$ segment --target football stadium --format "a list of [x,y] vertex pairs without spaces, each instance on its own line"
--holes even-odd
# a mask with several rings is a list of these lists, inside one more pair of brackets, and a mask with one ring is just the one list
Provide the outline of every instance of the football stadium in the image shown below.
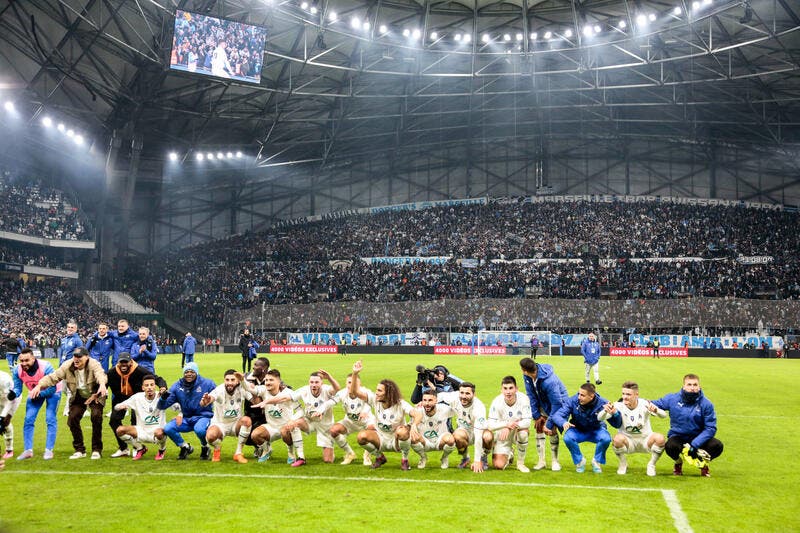
[[0,343],[0,464],[0,531],[407,531],[414,527],[474,531],[792,531],[800,529],[792,451],[800,440],[797,387],[800,369],[800,4],[788,0],[8,0],[0,3]]

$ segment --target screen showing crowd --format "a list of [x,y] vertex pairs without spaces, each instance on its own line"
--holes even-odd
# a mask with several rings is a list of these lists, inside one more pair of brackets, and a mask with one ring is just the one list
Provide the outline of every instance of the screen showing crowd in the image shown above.
[[170,64],[171,69],[190,72],[251,83],[260,83],[262,65],[267,29],[260,27],[179,10],[176,13]]

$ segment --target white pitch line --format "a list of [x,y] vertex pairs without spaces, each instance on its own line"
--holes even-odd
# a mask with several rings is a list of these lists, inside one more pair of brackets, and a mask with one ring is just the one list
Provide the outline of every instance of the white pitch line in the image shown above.
[[661,492],[673,519],[674,526],[679,533],[694,533],[689,523],[688,518],[682,509],[676,493],[674,490],[669,490],[663,489]]
[[796,420],[800,419],[800,416],[779,416],[757,415],[743,415],[718,413],[716,417],[748,418],[746,419],[779,419]]

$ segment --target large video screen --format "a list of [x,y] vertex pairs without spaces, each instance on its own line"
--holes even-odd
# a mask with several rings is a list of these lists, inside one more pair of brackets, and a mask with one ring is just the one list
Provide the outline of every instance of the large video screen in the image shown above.
[[184,11],[177,9],[170,62],[170,69],[257,84],[260,83],[266,37],[266,28]]

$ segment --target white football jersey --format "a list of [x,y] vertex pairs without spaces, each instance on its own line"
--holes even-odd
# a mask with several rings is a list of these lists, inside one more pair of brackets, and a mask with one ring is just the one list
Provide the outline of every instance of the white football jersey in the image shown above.
[[228,424],[238,421],[243,415],[243,401],[252,399],[252,394],[241,386],[237,386],[232,395],[228,393],[224,384],[219,384],[209,395],[214,399],[213,406],[213,411],[212,424]]
[[11,403],[7,397],[9,391],[13,390],[13,379],[8,373],[0,371],[0,415],[4,416],[8,413],[5,412],[10,409]]
[[333,398],[336,394],[332,385],[322,385],[319,393],[316,397],[312,394],[309,384],[291,392],[291,398],[295,401],[302,400],[304,408],[304,414],[307,419],[312,420],[317,420],[326,425],[333,425],[333,413],[331,409],[327,409],[319,419],[311,418],[311,414],[317,411],[323,403]]
[[530,403],[528,397],[524,394],[517,392],[515,401],[513,405],[507,405],[503,395],[501,394],[494,399],[490,407],[489,416],[489,420],[499,422],[521,421],[526,419],[529,420],[532,418]]
[[[371,410],[369,402],[358,397],[351,398],[347,389],[342,389],[336,393],[332,400],[334,404],[341,403],[345,413],[346,418],[356,423],[360,423],[362,413],[364,414],[371,415]],[[362,388],[361,392],[369,393],[366,389]]]
[[422,406],[416,409],[422,414],[422,420],[417,426],[418,432],[427,440],[437,442],[440,436],[450,432],[447,426],[447,421],[457,414],[449,405],[442,403],[437,403],[432,415],[428,415]]
[[455,411],[457,420],[457,428],[462,428],[470,432],[476,429],[486,429],[486,409],[484,404],[476,397],[473,398],[472,404],[468,407],[464,407],[461,403],[458,390],[453,392],[441,393],[438,396],[439,401],[447,404]]
[[614,405],[619,412],[622,418],[622,425],[619,429],[620,432],[629,437],[644,437],[649,436],[652,432],[650,421],[650,417],[651,413],[648,409],[650,402],[640,398],[635,409],[630,409],[621,401],[615,402]]
[[368,401],[375,414],[376,421],[375,425],[378,430],[384,433],[391,434],[401,425],[406,424],[406,416],[411,414],[414,408],[406,401],[402,400],[397,404],[389,408],[384,408],[383,404],[377,401],[373,392],[368,390]]
[[[279,403],[274,405],[267,405],[264,409],[267,421],[271,425],[275,427],[281,427],[290,421],[299,417],[302,412],[299,403],[293,400],[292,401]],[[265,400],[273,398],[279,395],[273,395],[268,392],[266,386],[255,386],[255,395]]]
[[157,408],[159,397],[157,393],[152,400],[148,400],[144,392],[139,392],[119,404],[125,406],[131,410],[136,414],[137,423],[137,427],[151,430],[155,428],[164,427],[166,423],[166,418],[165,411]]

